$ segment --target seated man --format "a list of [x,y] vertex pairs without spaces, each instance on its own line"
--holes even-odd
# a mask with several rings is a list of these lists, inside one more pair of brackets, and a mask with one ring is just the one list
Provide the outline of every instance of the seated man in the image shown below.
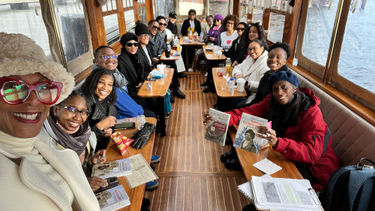
[[115,83],[117,98],[115,105],[117,110],[117,119],[133,117],[144,114],[147,117],[153,117],[157,116],[150,110],[145,110],[130,97],[127,92],[127,81],[125,77],[122,73],[117,70],[118,61],[117,56],[111,47],[107,46],[101,46],[96,49],[94,55],[95,59],[94,60],[94,64],[93,68],[94,70],[98,67],[105,68],[114,71]]

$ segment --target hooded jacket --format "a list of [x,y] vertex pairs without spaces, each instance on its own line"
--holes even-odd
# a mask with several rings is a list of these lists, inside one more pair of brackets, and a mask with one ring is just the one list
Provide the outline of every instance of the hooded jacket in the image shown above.
[[[331,175],[339,166],[340,162],[332,146],[332,138],[331,136],[327,148],[322,156],[324,140],[328,127],[324,121],[323,116],[319,108],[320,100],[311,90],[304,88],[298,89],[311,99],[311,106],[306,110],[299,113],[297,120],[298,122],[296,127],[288,127],[283,137],[278,137],[278,143],[274,150],[282,154],[289,159],[296,162],[303,163],[317,180],[317,183],[312,184],[315,190],[322,190],[324,186],[328,181]],[[270,111],[271,101],[271,95],[269,95],[259,103],[250,106],[232,110],[228,112],[231,116],[229,125],[238,125],[243,112],[260,117],[267,118]]]

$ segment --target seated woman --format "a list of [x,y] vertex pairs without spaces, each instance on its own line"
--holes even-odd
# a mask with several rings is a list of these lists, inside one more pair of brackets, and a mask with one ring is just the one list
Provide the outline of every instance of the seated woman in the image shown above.
[[94,153],[96,145],[96,137],[91,137],[91,130],[88,121],[86,121],[89,113],[85,98],[83,94],[77,91],[73,91],[69,97],[57,105],[53,106],[50,110],[50,115],[44,123],[41,133],[51,137],[55,141],[58,148],[63,149],[67,148],[76,152],[80,159],[83,168],[89,181],[91,187],[93,191],[108,185],[106,180],[96,177],[90,177],[92,164],[103,163],[107,160],[105,158],[106,150],[100,150]]
[[213,25],[209,30],[208,33],[205,38],[205,42],[208,43],[213,43],[214,45],[218,45],[218,38],[222,31],[223,31],[222,22],[224,19],[221,14],[217,14],[214,16],[214,20]]
[[268,53],[265,49],[265,43],[260,40],[256,39],[251,41],[248,47],[248,52],[249,56],[240,64],[234,67],[232,74],[236,79],[240,78],[244,78],[246,81],[245,88],[248,92],[248,97],[245,101],[236,105],[239,106],[251,102],[255,98],[255,94],[259,86],[259,82],[263,76],[265,72],[269,69],[267,65]]
[[232,68],[240,63],[245,59],[247,55],[246,50],[247,52],[248,43],[249,43],[247,39],[246,38],[246,33],[243,32],[247,31],[247,24],[243,22],[239,22],[236,28],[236,29],[238,36],[233,42],[233,43],[229,50],[226,52],[224,54],[231,59],[232,63]]
[[72,91],[74,84],[74,78],[72,74],[68,73],[62,65],[48,60],[42,49],[32,39],[20,34],[9,34],[0,32],[0,86],[1,90],[0,109],[0,179],[0,202],[1,210],[85,210],[100,210],[99,204],[86,179],[77,154],[70,150],[58,150],[49,136],[38,135],[48,115],[50,106],[57,102],[64,100]]
[[91,114],[88,119],[88,121],[92,131],[94,132],[97,138],[97,144],[96,151],[106,148],[109,141],[112,133],[112,127],[115,125],[117,112],[115,106],[116,96],[116,92],[113,87],[114,83],[114,78],[111,70],[106,69],[102,68],[98,68],[89,75],[82,86],[82,92],[86,98],[88,109],[90,110]]
[[272,93],[256,104],[238,109],[232,110],[228,112],[231,116],[229,125],[238,125],[243,112],[267,119],[272,122],[272,128],[260,127],[258,132],[264,135],[274,150],[282,154],[289,159],[295,162],[296,166],[304,178],[309,179],[313,187],[317,191],[322,190],[331,175],[339,166],[339,160],[331,144],[332,138],[329,132],[327,125],[323,120],[323,116],[319,108],[320,100],[311,90],[304,88],[298,88],[299,83],[296,75],[291,72],[280,71],[273,74],[269,80],[269,89]]

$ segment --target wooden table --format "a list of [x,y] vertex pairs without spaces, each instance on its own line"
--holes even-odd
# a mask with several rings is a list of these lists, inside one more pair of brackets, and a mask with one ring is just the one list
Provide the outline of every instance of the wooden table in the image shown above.
[[[152,154],[153,146],[155,138],[155,133],[153,133],[150,138],[146,145],[141,149],[136,149],[129,147],[123,158],[120,153],[120,152],[115,144],[111,140],[107,147],[107,152],[106,156],[108,161],[118,160],[124,158],[140,153],[141,153],[147,162],[150,163]],[[120,184],[122,184],[124,188],[130,199],[131,205],[130,205],[119,210],[124,211],[140,211],[142,203],[145,191],[146,184],[141,185],[131,189],[130,188],[127,183],[125,177],[119,177],[118,179]],[[118,130],[122,134],[130,138],[137,129],[126,129],[124,130]],[[146,121],[153,124],[156,124],[156,118],[146,118]]]
[[182,36],[181,38],[180,36],[179,43],[182,46],[202,46],[206,44],[204,42],[200,42],[196,40],[192,39],[194,40],[190,40],[187,42],[186,43],[185,38],[188,38],[188,36]]
[[[206,50],[208,46],[207,45],[203,46],[203,48],[204,54],[207,60],[216,60],[216,61],[220,60],[224,60],[227,58],[223,53],[220,58],[219,56],[218,58],[217,54],[214,53],[213,50]],[[211,47],[212,46],[208,47],[211,48]]]
[[[165,112],[164,111],[164,98],[168,90],[173,78],[174,70],[170,68],[165,68],[164,72],[166,76],[160,79],[158,79],[154,81],[145,81],[138,92],[138,96],[144,98],[156,98],[157,108],[157,113],[159,116],[159,121],[157,126],[160,131],[162,137],[166,135]],[[147,82],[152,84],[152,89],[148,90],[147,86]],[[151,78],[150,74],[148,77]]]
[[[245,176],[247,180],[251,180],[251,176],[261,176],[265,174],[253,166],[253,164],[265,158],[266,158],[278,165],[283,169],[271,175],[272,177],[287,178],[299,179],[303,179],[303,178],[296,167],[294,163],[278,152],[274,151],[270,145],[268,148],[261,150],[256,154],[239,148],[235,148]],[[232,128],[230,130],[230,135],[233,141],[235,138],[236,130]]]
[[168,59],[165,55],[165,51],[163,52],[160,58],[160,60],[165,61],[175,61],[180,59],[181,55],[180,51],[178,56],[174,56],[174,53],[178,51],[174,50],[171,50],[171,57],[168,57]]
[[212,71],[213,78],[217,95],[219,96],[217,97],[228,98],[242,98],[247,96],[247,94],[245,90],[242,92],[238,92],[236,87],[235,89],[234,87],[234,92],[232,93],[228,91],[228,85],[227,81],[223,76],[219,76],[218,74],[218,70],[223,69],[224,69],[225,72],[225,67],[222,67],[218,68],[213,68]]

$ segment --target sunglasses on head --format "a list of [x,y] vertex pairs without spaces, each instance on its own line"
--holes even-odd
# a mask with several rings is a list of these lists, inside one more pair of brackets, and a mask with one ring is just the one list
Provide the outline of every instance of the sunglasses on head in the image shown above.
[[246,28],[237,28],[237,30],[242,31],[246,30],[244,29]]
[[60,107],[71,113],[75,115],[80,114],[82,118],[83,117],[87,117],[90,113],[89,110],[86,109],[82,110],[81,111],[76,108],[72,106],[61,105],[58,107]]
[[160,26],[167,26],[167,24],[165,23],[159,23]]
[[39,82],[35,84],[29,84],[21,80],[16,79],[8,77],[3,77],[5,78],[0,78],[0,85],[1,89],[0,92],[2,97],[5,102],[11,105],[14,105],[23,103],[27,100],[33,90],[35,92],[37,97],[42,104],[51,105],[57,102],[60,95],[61,90],[63,86],[61,82],[53,82],[49,81]]
[[128,47],[133,47],[131,46],[138,47],[138,42],[133,42],[135,43],[130,42],[126,43],[127,48]]
[[116,55],[101,55],[101,58],[104,59],[111,59],[109,58],[113,59],[117,59],[119,57]]

